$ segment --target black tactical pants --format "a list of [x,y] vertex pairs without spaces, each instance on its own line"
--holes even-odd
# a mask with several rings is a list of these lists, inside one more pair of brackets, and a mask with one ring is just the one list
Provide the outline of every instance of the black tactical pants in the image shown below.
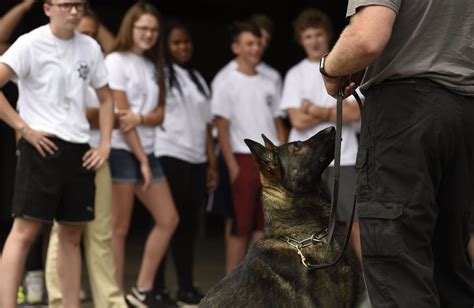
[[474,274],[466,249],[469,238],[469,221],[474,205],[474,98],[456,94],[426,79],[411,79],[383,83],[370,89],[362,113],[362,124],[359,153],[357,159],[357,193],[364,271],[370,297],[374,307],[474,307]]

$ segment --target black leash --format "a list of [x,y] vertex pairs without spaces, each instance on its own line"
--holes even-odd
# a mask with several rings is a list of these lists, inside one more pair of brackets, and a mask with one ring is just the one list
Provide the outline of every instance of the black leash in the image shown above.
[[[342,105],[344,94],[344,86],[341,86],[338,95],[336,109],[336,129],[335,152],[334,174],[333,183],[334,183],[332,195],[330,214],[327,231],[327,254],[329,254],[330,249],[334,234],[336,223],[336,213],[338,201],[339,190],[340,168],[341,143],[342,139]],[[350,221],[344,243],[342,249],[336,259],[332,260],[327,263],[319,264],[307,264],[308,270],[315,270],[328,268],[337,264],[342,257],[347,247],[350,237],[354,219],[356,202],[356,198],[354,197]],[[362,111],[362,102],[357,92],[354,92],[353,95],[359,106],[360,111]]]

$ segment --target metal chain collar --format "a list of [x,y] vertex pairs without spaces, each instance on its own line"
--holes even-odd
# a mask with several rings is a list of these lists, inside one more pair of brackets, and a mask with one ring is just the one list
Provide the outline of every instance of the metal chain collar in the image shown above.
[[289,245],[297,250],[297,252],[301,259],[302,264],[308,269],[313,266],[307,262],[305,257],[302,251],[302,249],[311,245],[315,245],[321,243],[328,244],[326,239],[328,235],[328,230],[326,229],[321,232],[317,234],[315,233],[309,237],[299,241],[293,238],[285,236],[279,237]]

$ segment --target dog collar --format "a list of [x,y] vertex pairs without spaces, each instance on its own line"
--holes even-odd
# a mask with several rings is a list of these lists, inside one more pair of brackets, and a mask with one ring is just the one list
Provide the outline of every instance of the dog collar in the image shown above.
[[328,229],[324,229],[324,230],[318,233],[313,233],[310,237],[300,240],[295,239],[287,236],[280,236],[280,239],[287,243],[289,245],[297,250],[297,252],[301,259],[302,264],[308,269],[312,266],[307,262],[305,257],[302,251],[302,249],[311,245],[315,245],[321,243],[327,244]]

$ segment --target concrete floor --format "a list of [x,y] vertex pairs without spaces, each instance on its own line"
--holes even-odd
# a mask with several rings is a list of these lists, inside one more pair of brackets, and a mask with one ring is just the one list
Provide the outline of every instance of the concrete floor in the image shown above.
[[[195,261],[195,286],[204,293],[208,291],[216,282],[224,276],[224,271],[225,253],[224,246],[223,231],[218,223],[211,223],[211,227],[206,228],[205,218],[202,214],[201,229],[197,237]],[[135,283],[142,256],[145,239],[147,234],[146,229],[140,230],[135,229],[129,236],[127,240],[125,278],[126,290],[129,290]],[[167,258],[166,269],[166,284],[171,296],[175,297],[177,290],[177,283],[174,265],[171,256]],[[82,303],[81,307],[86,308],[95,308],[89,295],[91,295],[89,286],[87,273],[83,265],[83,288],[88,296],[88,299]],[[48,307],[43,305],[21,305],[22,308],[31,307],[33,308]],[[146,222],[141,221],[144,226]]]
[[[204,294],[218,281],[224,276],[225,251],[223,235],[223,229],[218,220],[206,224],[204,214],[201,223],[202,227],[197,237],[195,261],[195,284]],[[127,238],[125,279],[126,289],[128,290],[135,284],[139,267],[141,260],[146,234],[146,227],[142,230],[136,230]],[[173,262],[171,257],[168,257],[166,265],[166,284],[172,297],[175,297],[177,290],[176,276]],[[90,298],[90,293],[87,274],[83,266],[83,287],[90,299],[83,302],[81,307],[86,308],[95,308]],[[369,302],[365,302],[357,308],[370,308]],[[35,308],[48,306],[38,306],[40,305],[28,306],[22,305],[21,307],[30,307]],[[147,224],[142,221],[143,226]]]
[[[223,236],[219,237],[215,236],[210,237],[200,234],[197,239],[195,261],[195,285],[203,292],[209,290],[218,280],[224,276],[224,268],[225,256]],[[130,289],[135,283],[142,255],[144,244],[144,237],[132,236],[127,243],[127,266],[125,274],[126,288]],[[171,256],[168,256],[166,266],[166,284],[170,292],[173,296],[177,291],[177,285],[175,269]]]

